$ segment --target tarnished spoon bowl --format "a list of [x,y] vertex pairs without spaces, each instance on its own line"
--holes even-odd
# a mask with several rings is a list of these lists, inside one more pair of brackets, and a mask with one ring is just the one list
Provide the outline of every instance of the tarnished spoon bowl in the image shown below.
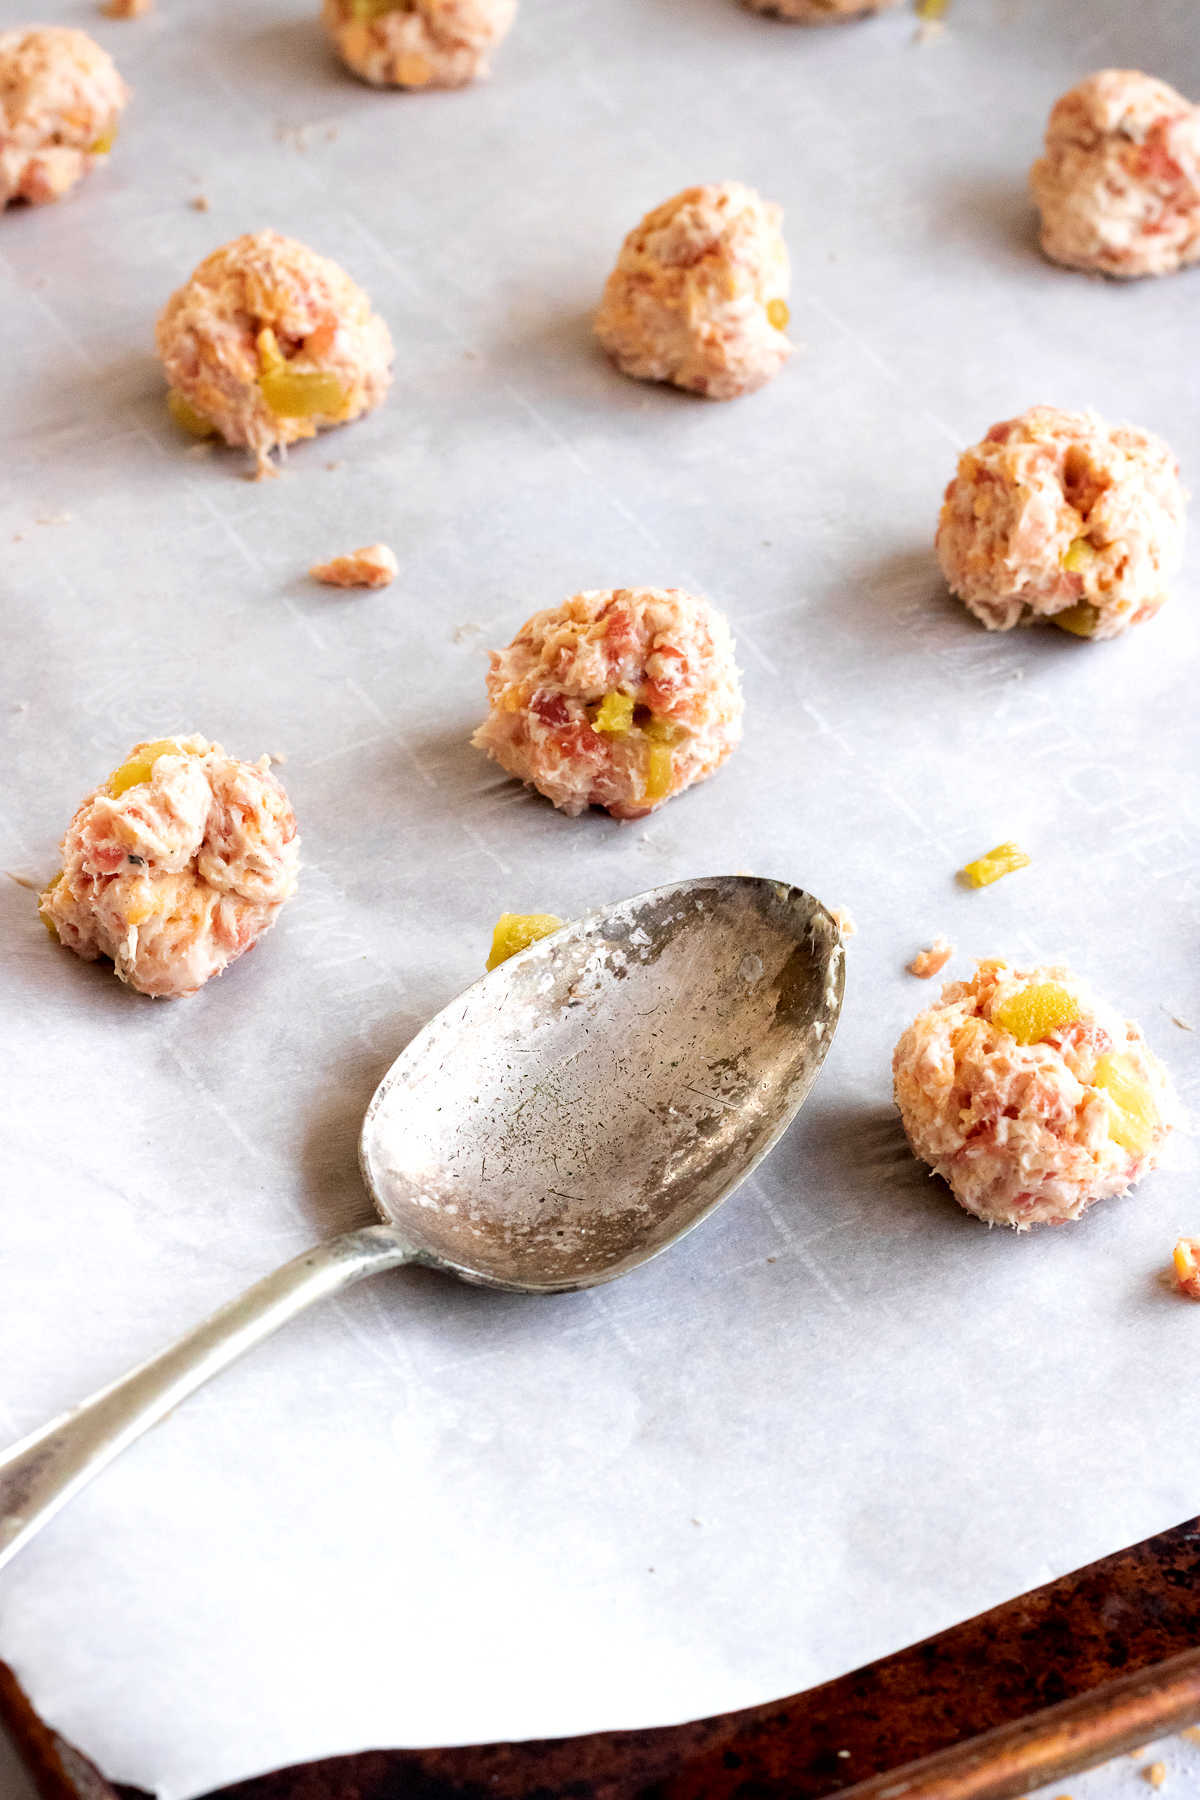
[[666,1248],[699,1222],[751,1172],[793,1118],[816,1077],[838,1021],[845,972],[838,928],[821,903],[788,884],[747,877],[716,877],[661,888],[589,915],[536,944],[471,987],[419,1033],[386,1075],[367,1110],[359,1148],[362,1171],[380,1214],[410,1242],[418,1259],[488,1286],[542,1293],[583,1288],[618,1277]]
[[839,1017],[844,974],[840,932],[830,914],[813,898],[788,884],[745,877],[716,877],[660,888],[571,923],[478,981],[420,1032],[389,1070],[368,1108],[359,1149],[363,1175],[384,1223],[353,1231],[305,1253],[259,1282],[171,1347],[0,1455],[0,1564],[117,1454],[211,1376],[320,1298],[384,1270],[417,1261],[479,1284],[540,1295],[586,1287],[621,1276],[667,1247],[701,1220],[750,1173],[795,1115],[821,1066]]

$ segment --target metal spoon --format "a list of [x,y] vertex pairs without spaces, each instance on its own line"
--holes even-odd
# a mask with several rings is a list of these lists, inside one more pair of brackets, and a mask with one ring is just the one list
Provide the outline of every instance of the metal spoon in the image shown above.
[[839,1018],[845,972],[838,926],[820,902],[788,884],[746,877],[716,877],[666,886],[588,915],[536,944],[475,983],[420,1031],[385,1075],[366,1112],[360,1146],[361,1173],[384,1224],[353,1231],[303,1254],[257,1284],[170,1348],[0,1455],[0,1565],[123,1449],[215,1373],[319,1299],[372,1274],[410,1262],[438,1268],[476,1284],[523,1293],[561,1293],[610,1281],[660,1253],[708,1215],[755,1167],[795,1116],[820,1068]]

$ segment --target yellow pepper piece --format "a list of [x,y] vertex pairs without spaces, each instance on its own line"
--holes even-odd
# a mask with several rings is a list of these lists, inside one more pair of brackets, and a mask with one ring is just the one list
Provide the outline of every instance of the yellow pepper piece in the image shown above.
[[214,435],[216,428],[204,415],[197,411],[185,397],[175,389],[169,389],[166,401],[167,409],[173,421],[184,431],[197,438],[204,438]]
[[107,785],[110,797],[118,797],[131,788],[149,780],[155,763],[159,757],[168,754],[193,754],[183,749],[177,741],[168,739],[150,742],[136,747],[131,757],[110,776]]
[[943,19],[948,11],[949,0],[917,0],[916,11],[923,20],[934,21]]
[[272,368],[259,376],[259,388],[270,411],[278,416],[292,418],[308,418],[316,416],[338,417],[345,411],[348,395],[344,384],[331,372],[318,369],[301,369],[285,364],[278,369]]
[[651,743],[648,753],[644,797],[647,801],[656,802],[666,797],[670,790],[673,774],[673,764],[672,751],[666,743]]
[[616,690],[605,695],[592,721],[593,729],[598,732],[620,735],[627,734],[632,725],[635,703],[633,696]]
[[781,298],[775,298],[767,303],[766,312],[768,321],[776,330],[785,331],[790,321],[790,313],[787,303]]
[[1060,629],[1078,637],[1091,638],[1094,634],[1100,616],[1098,608],[1087,602],[1082,601],[1051,616],[1051,622]]
[[258,332],[255,340],[260,374],[267,374],[286,367],[286,360],[280,351],[275,333],[270,327],[263,327]]
[[113,125],[89,146],[89,155],[107,155],[111,150],[116,140],[117,128]]
[[1098,1058],[1093,1074],[1093,1084],[1106,1091],[1109,1105],[1108,1135],[1123,1148],[1140,1158],[1151,1148],[1161,1119],[1149,1090],[1138,1074],[1132,1059],[1125,1055],[1110,1053]]
[[157,913],[159,909],[156,896],[148,883],[140,883],[139,886],[142,890],[136,900],[131,899],[125,910],[125,920],[129,925],[138,926]]
[[1061,566],[1069,572],[1082,574],[1095,563],[1098,554],[1095,547],[1087,538],[1080,537],[1073,540],[1061,559]]
[[959,873],[960,880],[969,887],[976,888],[987,886],[1009,873],[1029,865],[1032,859],[1010,840],[999,845],[982,857],[966,865]]
[[991,1021],[1010,1034],[1021,1044],[1027,1046],[1040,1042],[1052,1033],[1074,1022],[1080,1015],[1078,1004],[1067,990],[1055,983],[1040,983],[1024,988],[992,1010]]
[[654,714],[642,729],[644,734],[652,743],[670,745],[677,743],[684,736],[684,728],[669,719]]
[[282,356],[274,330],[264,326],[257,335],[256,343],[259,365],[259,387],[268,408],[277,416],[290,418],[337,417],[344,413],[349,396],[345,384],[333,373],[323,369],[298,367]]
[[519,915],[504,912],[495,926],[491,948],[485,968],[490,971],[513,956],[561,927],[564,921],[555,915],[543,914]]

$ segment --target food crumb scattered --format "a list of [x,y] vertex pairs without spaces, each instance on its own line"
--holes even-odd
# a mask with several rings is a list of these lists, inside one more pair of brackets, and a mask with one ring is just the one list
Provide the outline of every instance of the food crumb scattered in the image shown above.
[[1200,1238],[1179,1238],[1173,1252],[1173,1263],[1177,1287],[1180,1292],[1193,1299],[1200,1300]]
[[542,914],[521,915],[505,913],[500,916],[494,929],[492,943],[486,965],[489,972],[507,960],[560,928],[565,922],[556,915]]
[[52,526],[64,524],[71,521],[72,516],[68,511],[59,513],[49,513],[37,517],[36,524],[44,526]]
[[915,0],[915,10],[919,19],[914,39],[918,46],[924,46],[937,40],[944,33],[946,25],[946,16],[949,10],[949,0]]
[[198,212],[207,213],[210,209],[210,202],[208,198],[204,193],[193,196],[189,203],[190,207]]
[[1180,1017],[1168,1011],[1164,1008],[1172,1022],[1179,1029],[1190,1032],[1194,1031],[1194,1026]]
[[854,919],[847,908],[834,906],[830,910],[831,916],[838,927],[840,933],[843,938],[848,938],[857,934],[857,929]]
[[1185,1728],[1178,1734],[1182,1739],[1196,1745],[1200,1746],[1200,1725]]
[[385,545],[377,543],[334,558],[324,563],[313,565],[308,572],[314,579],[325,584],[341,588],[363,587],[377,589],[389,585],[398,574],[398,564],[394,553]]
[[939,934],[935,938],[931,947],[920,951],[915,955],[907,966],[908,972],[921,979],[930,979],[941,971],[954,953],[954,948],[945,937]]
[[1032,859],[1014,841],[1006,841],[979,858],[967,864],[958,872],[960,881],[968,887],[980,888],[991,884],[1008,874],[1029,865]]
[[30,878],[9,870],[4,871],[8,879],[20,887],[29,891],[38,892],[41,884]]
[[154,0],[107,0],[101,9],[105,16],[114,19],[123,19],[139,17],[148,14],[153,8]]
[[1154,1788],[1160,1788],[1164,1785],[1166,1778],[1166,1767],[1163,1761],[1155,1761],[1141,1771],[1144,1779]]

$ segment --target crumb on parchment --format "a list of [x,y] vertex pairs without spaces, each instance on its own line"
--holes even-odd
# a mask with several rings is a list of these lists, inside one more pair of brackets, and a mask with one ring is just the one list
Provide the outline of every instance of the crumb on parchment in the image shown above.
[[1165,1763],[1161,1761],[1154,1761],[1141,1770],[1141,1774],[1148,1784],[1155,1788],[1160,1788],[1164,1785],[1167,1773]]
[[852,916],[846,907],[835,906],[830,909],[830,914],[837,926],[842,937],[847,938],[857,935],[857,926]]
[[940,972],[954,954],[954,948],[945,937],[939,934],[935,937],[931,947],[918,952],[906,966],[909,973],[921,979],[929,979]]
[[1192,1299],[1200,1300],[1200,1240],[1191,1236],[1178,1239],[1173,1252],[1173,1262],[1176,1284],[1181,1293]]
[[915,0],[915,11],[919,20],[914,38],[918,46],[925,46],[935,41],[944,33],[946,25],[946,17],[949,11],[950,0]]
[[380,542],[311,566],[309,573],[314,579],[325,584],[341,588],[381,588],[391,584],[398,572],[398,562],[390,548]]

